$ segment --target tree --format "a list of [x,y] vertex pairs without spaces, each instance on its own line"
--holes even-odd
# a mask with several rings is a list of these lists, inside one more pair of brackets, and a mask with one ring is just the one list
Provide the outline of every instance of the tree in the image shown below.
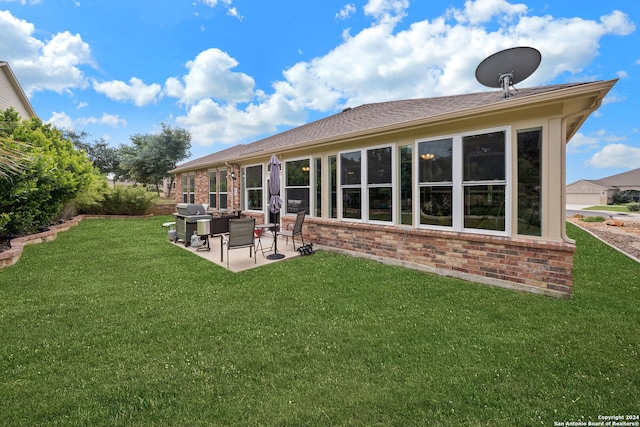
[[171,189],[174,178],[167,172],[176,167],[177,163],[187,158],[190,154],[189,150],[191,146],[191,134],[186,130],[179,128],[173,128],[162,123],[162,129],[159,134],[149,135],[136,134],[131,137],[132,146],[121,146],[119,150],[122,159],[121,166],[127,178],[140,183],[154,185],[159,195],[162,181],[166,177],[171,179],[169,189]]
[[84,153],[75,149],[70,140],[62,138],[62,133],[50,124],[45,124],[37,117],[21,121],[18,115],[9,110],[1,111],[0,135],[9,140],[19,142],[25,149],[24,153],[31,159],[9,180],[0,180],[0,211],[8,216],[3,233],[12,234],[25,234],[49,225],[57,218],[65,203],[71,200],[89,185],[93,172],[93,166]]
[[79,131],[66,129],[62,132],[65,138],[71,140],[76,148],[85,152],[88,158],[99,171],[105,175],[110,175],[114,177],[114,182],[122,178],[123,172],[120,167],[121,155],[118,148],[110,146],[103,138],[90,142],[85,142],[89,135],[83,131]]

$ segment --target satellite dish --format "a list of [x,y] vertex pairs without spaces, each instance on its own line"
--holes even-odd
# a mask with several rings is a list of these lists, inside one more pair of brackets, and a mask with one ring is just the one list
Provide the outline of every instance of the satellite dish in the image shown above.
[[515,84],[519,83],[529,77],[538,67],[541,61],[541,53],[533,47],[516,47],[497,52],[488,57],[481,62],[476,69],[475,75],[477,80],[482,84],[489,87],[503,89],[505,98],[510,97],[510,87]]

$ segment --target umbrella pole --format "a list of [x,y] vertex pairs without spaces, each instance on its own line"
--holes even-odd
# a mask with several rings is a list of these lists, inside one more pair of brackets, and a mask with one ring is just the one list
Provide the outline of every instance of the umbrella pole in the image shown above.
[[277,238],[279,227],[279,211],[276,215],[276,220],[274,230],[275,230],[274,235],[274,253],[267,256],[266,258],[270,260],[275,260],[284,258],[285,256],[284,254],[278,253],[277,244]]

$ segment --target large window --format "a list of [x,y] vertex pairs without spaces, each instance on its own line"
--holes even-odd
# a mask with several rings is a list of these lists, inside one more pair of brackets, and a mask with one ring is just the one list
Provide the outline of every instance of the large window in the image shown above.
[[181,177],[182,197],[182,202],[184,203],[188,203],[188,175],[186,174],[182,174]]
[[519,132],[517,137],[518,155],[518,234],[540,236],[542,232],[541,227],[541,196],[542,176],[541,178],[542,133],[540,129]]
[[181,177],[182,185],[183,203],[195,203],[195,174],[182,174]]
[[219,209],[227,209],[227,170],[223,169],[218,171],[219,201]]
[[459,230],[464,229],[506,231],[507,191],[507,133],[503,130],[481,134],[462,135],[439,139],[418,141],[417,146],[417,164],[419,204],[419,224],[430,226],[448,227]]
[[362,218],[361,213],[361,180],[362,176],[361,169],[361,158],[362,156],[359,150],[354,152],[344,153],[340,155],[340,168],[341,184],[342,206],[342,217],[350,219],[358,219]]
[[452,212],[453,204],[453,171],[452,167],[453,157],[453,138],[420,142],[418,146],[419,185],[420,209],[420,224],[443,226],[453,226]]
[[505,131],[462,137],[463,165],[464,208],[464,228],[483,229],[505,231],[506,162],[505,149]]
[[246,196],[246,204],[248,210],[263,210],[263,169],[262,165],[258,165],[245,168]]
[[406,225],[413,225],[412,217],[413,201],[412,188],[412,146],[407,146],[399,147],[400,169],[400,185],[399,189],[400,205],[400,223]]
[[310,195],[310,159],[300,159],[302,160],[288,161],[285,165],[285,193],[286,213],[296,213],[304,209],[308,215],[312,215],[309,209]]
[[392,162],[393,156],[391,147],[371,149],[367,151],[367,162],[368,220],[392,222],[393,202],[392,173],[393,173]]
[[393,202],[394,198],[393,183],[393,161],[394,157],[392,146],[342,153],[340,157],[340,182],[342,206],[342,218],[389,222],[393,221]]
[[314,182],[315,180],[315,216],[320,217],[322,214],[322,158],[316,158],[315,161]]
[[217,172],[215,171],[209,171],[209,204],[210,208],[215,209],[217,208]]
[[338,218],[337,191],[337,156],[329,156],[328,159],[330,176],[329,174],[330,199],[329,200],[329,218]]

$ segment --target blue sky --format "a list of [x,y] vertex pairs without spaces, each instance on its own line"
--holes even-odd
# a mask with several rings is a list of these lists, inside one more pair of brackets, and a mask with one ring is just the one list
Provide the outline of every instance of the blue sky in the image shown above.
[[583,1],[426,0],[277,0],[0,0],[0,60],[8,61],[40,118],[61,128],[72,128],[87,132],[91,141],[103,138],[113,145],[128,144],[131,135],[158,132],[162,123],[187,129],[192,133],[192,159],[333,114],[348,106],[398,99],[441,96],[488,90],[475,81],[474,68],[490,53],[516,46],[533,46],[542,52],[542,63],[534,75],[518,85],[522,87],[569,82],[620,79],[599,110],[590,117],[568,145],[567,180],[596,179],[640,167],[640,35],[640,3],[636,0]]

